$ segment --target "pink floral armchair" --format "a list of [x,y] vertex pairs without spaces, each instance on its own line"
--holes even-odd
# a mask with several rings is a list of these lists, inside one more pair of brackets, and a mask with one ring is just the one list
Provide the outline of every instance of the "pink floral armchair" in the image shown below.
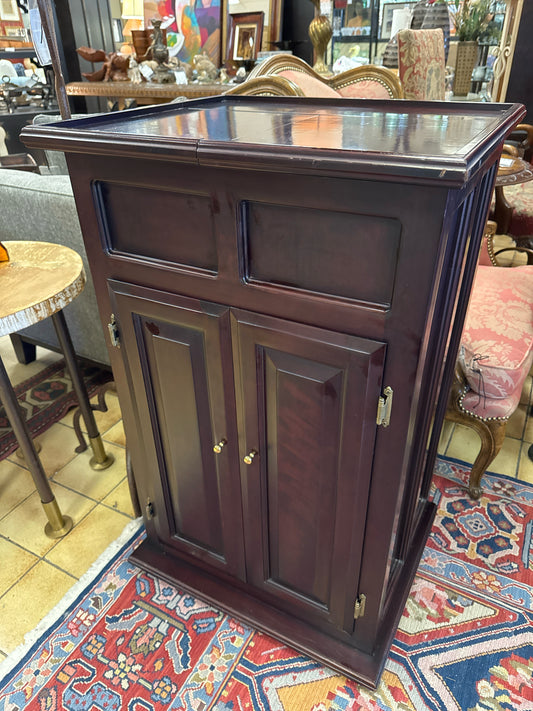
[[426,30],[400,30],[397,35],[399,76],[404,90],[404,98],[410,100],[445,100],[445,55],[443,30],[439,28]]
[[469,480],[469,493],[474,498],[480,498],[482,477],[502,447],[508,420],[518,407],[525,382],[533,362],[533,265],[506,268],[496,266],[492,243],[495,224],[489,222],[476,273],[462,335],[456,370],[456,379],[453,385],[446,415],[447,419],[468,426],[476,431],[481,439],[481,448],[472,468]]

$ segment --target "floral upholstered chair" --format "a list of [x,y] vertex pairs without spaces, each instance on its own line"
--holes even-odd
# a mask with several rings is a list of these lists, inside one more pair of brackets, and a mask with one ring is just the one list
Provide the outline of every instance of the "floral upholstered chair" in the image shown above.
[[404,90],[404,98],[410,100],[445,100],[445,55],[443,30],[439,29],[417,30],[400,30],[397,35],[399,76]]
[[334,98],[393,99],[403,98],[403,92],[401,83],[397,75],[392,71],[384,67],[368,65],[348,70],[337,75],[326,77],[319,75],[305,62],[297,57],[290,55],[275,55],[258,64],[251,72],[248,79],[242,86],[255,81],[255,85],[260,85],[260,80],[280,78],[290,82],[292,88],[297,87],[302,96],[324,98],[330,97]]
[[519,404],[523,388],[533,362],[533,266],[529,265],[508,268],[494,266],[492,239],[496,223],[489,223],[476,273],[462,335],[456,370],[456,379],[453,386],[446,415],[447,419],[473,428],[481,438],[481,449],[472,467],[469,482],[469,493],[474,498],[479,498],[481,480],[486,470],[500,450],[504,440],[507,422]]

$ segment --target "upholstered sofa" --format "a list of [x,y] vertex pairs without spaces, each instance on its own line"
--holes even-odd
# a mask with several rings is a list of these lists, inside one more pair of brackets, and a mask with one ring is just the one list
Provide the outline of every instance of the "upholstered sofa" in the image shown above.
[[[46,241],[67,245],[80,254],[84,262],[88,282],[81,295],[65,308],[65,314],[76,353],[82,357],[108,366],[109,361],[98,313],[94,290],[88,266],[69,176],[65,175],[45,175],[10,169],[0,169],[0,240],[27,240]],[[13,339],[17,355],[21,362],[32,360],[32,345],[37,344],[53,349],[59,349],[51,318],[20,332]]]

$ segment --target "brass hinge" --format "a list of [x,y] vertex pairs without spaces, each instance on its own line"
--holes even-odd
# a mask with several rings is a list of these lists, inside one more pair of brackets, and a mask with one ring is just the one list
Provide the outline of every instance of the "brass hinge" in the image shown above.
[[151,500],[148,497],[145,508],[146,516],[148,520],[152,519],[155,515],[155,511],[154,506]]
[[379,425],[386,427],[390,424],[390,419],[392,406],[393,392],[391,387],[387,386],[383,392],[383,396],[379,396],[376,422]]
[[120,348],[120,339],[118,327],[114,314],[111,314],[111,320],[108,324],[108,328],[112,345],[116,347]]
[[365,615],[366,596],[362,593],[357,599],[354,606],[354,619],[356,620]]

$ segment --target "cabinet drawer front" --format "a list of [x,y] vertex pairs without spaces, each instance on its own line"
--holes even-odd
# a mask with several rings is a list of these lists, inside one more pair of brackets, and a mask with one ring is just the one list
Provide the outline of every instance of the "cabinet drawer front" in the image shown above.
[[94,197],[107,248],[112,252],[139,258],[146,258],[174,263],[213,273],[217,273],[218,265],[211,199],[208,195],[192,194],[169,189],[130,185],[106,181],[97,181],[93,187]]
[[231,444],[217,457],[212,447],[218,442],[236,438],[228,435],[227,402],[232,402],[232,390],[226,399],[220,338],[221,322],[229,319],[226,308],[189,303],[187,308],[160,301],[166,297],[181,300],[149,289],[138,289],[139,293],[152,299],[117,293],[112,293],[121,335],[121,352],[127,364],[135,397],[140,436],[147,454],[146,474],[136,466],[136,473],[150,477],[149,488],[155,488],[157,499],[155,522],[162,539],[179,551],[218,567],[227,568],[235,574],[242,575],[243,551],[238,476],[230,470],[228,454]]
[[240,402],[241,463],[247,452],[258,451],[249,465],[242,463],[247,551],[247,572],[254,585],[274,596],[298,615],[325,622],[349,633],[353,627],[353,607],[357,593],[359,554],[363,537],[376,422],[376,412],[385,353],[385,344],[257,316],[249,317],[241,312],[234,323],[234,349]]
[[281,285],[308,292],[371,303],[388,309],[392,302],[400,244],[401,224],[399,220],[385,217],[348,213],[332,210],[302,208],[246,201],[241,206],[242,222],[244,278],[250,283]]

